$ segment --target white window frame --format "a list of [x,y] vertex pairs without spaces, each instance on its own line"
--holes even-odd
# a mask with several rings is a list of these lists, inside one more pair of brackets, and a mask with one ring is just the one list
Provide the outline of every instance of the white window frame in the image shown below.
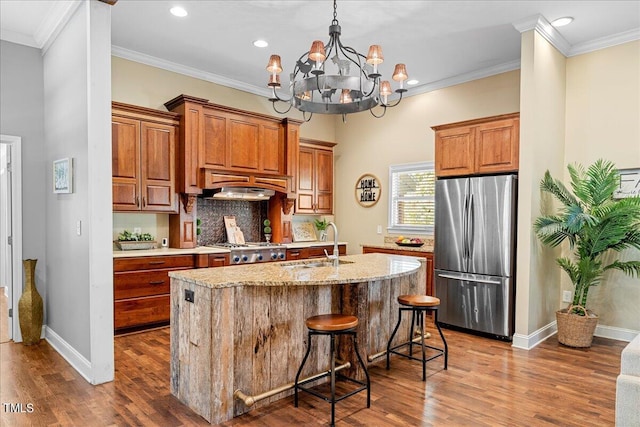
[[[405,226],[393,224],[394,210],[393,177],[395,173],[415,171],[434,171],[435,166],[433,161],[428,161],[426,162],[421,162],[404,164],[392,165],[389,166],[389,178],[388,215],[388,224],[387,231],[391,233],[408,234],[412,233],[419,234],[433,234],[434,230],[434,225],[416,226]],[[434,207],[435,205],[435,187],[434,189]]]

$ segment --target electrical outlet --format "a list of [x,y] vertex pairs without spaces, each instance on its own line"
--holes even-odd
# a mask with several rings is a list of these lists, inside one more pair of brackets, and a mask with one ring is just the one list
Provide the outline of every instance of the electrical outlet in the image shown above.
[[562,300],[564,302],[571,302],[572,300],[572,291],[563,291],[563,295]]
[[81,236],[82,232],[82,227],[81,220],[78,220],[76,223],[76,232],[77,236]]
[[194,292],[193,290],[185,289],[185,301],[192,303],[194,303]]
[[382,234],[382,227],[383,226],[379,225],[377,227],[377,234]]
[[136,234],[141,234],[141,228],[139,227],[134,227],[133,229],[133,233]]

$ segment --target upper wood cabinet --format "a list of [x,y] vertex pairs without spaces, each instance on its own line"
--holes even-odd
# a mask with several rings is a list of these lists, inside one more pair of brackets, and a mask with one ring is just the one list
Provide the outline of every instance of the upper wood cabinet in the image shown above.
[[297,129],[300,123],[218,105],[210,103],[205,99],[181,95],[166,103],[167,109],[181,114],[181,135],[184,141],[180,150],[179,167],[183,169],[178,188],[180,192],[197,193],[211,184],[211,178],[207,174],[212,172],[221,173],[286,177],[292,176],[291,165],[288,161],[288,155],[297,145],[297,141],[291,141],[293,135],[297,138]]
[[336,144],[317,141],[301,139],[298,158],[297,189],[295,212],[299,214],[333,214],[333,148]]
[[503,115],[431,127],[436,131],[435,140],[435,170],[438,177],[496,173],[517,171],[519,166],[519,112]]
[[112,178],[113,210],[121,212],[141,211],[173,213],[177,211],[175,180],[176,160],[176,142],[178,119],[176,114],[159,111],[136,106],[113,102],[112,107]]

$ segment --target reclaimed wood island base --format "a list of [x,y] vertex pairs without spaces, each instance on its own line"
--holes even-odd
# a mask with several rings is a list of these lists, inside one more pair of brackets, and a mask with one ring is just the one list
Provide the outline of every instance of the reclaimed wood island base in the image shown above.
[[[261,394],[293,382],[306,348],[306,318],[319,314],[337,312],[358,316],[359,322],[357,331],[362,359],[386,350],[387,341],[397,320],[397,295],[422,292],[426,271],[424,261],[418,258],[380,254],[341,256],[339,266],[311,266],[319,260],[273,263],[171,272],[171,393],[212,424],[218,424],[251,410],[243,401],[233,396],[237,390],[249,396]],[[329,341],[321,338],[313,343],[314,347],[301,378],[328,370],[329,363]],[[349,339],[338,342],[338,359],[352,364],[347,373],[362,379]],[[294,390],[283,387],[284,391],[255,403],[254,407],[259,407],[292,394]],[[408,323],[402,333],[398,339],[408,339]]]

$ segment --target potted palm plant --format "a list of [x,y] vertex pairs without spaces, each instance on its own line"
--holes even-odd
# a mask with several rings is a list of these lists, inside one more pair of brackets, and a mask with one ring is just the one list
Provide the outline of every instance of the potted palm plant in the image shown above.
[[568,275],[574,287],[573,298],[569,306],[556,312],[558,324],[558,342],[573,347],[590,347],[599,316],[587,309],[588,293],[591,287],[600,284],[604,273],[609,270],[616,269],[632,276],[640,276],[640,260],[625,261],[615,260],[610,262],[606,261],[604,255],[611,251],[619,252],[627,248],[640,248],[640,196],[614,200],[613,195],[620,182],[620,177],[613,163],[605,160],[598,160],[586,169],[578,164],[568,166],[571,183],[571,191],[559,180],[553,179],[548,170],[541,182],[541,190],[550,193],[563,205],[556,214],[540,216],[535,222],[534,228],[541,242],[554,248],[567,241],[573,256],[561,256],[555,261]]

